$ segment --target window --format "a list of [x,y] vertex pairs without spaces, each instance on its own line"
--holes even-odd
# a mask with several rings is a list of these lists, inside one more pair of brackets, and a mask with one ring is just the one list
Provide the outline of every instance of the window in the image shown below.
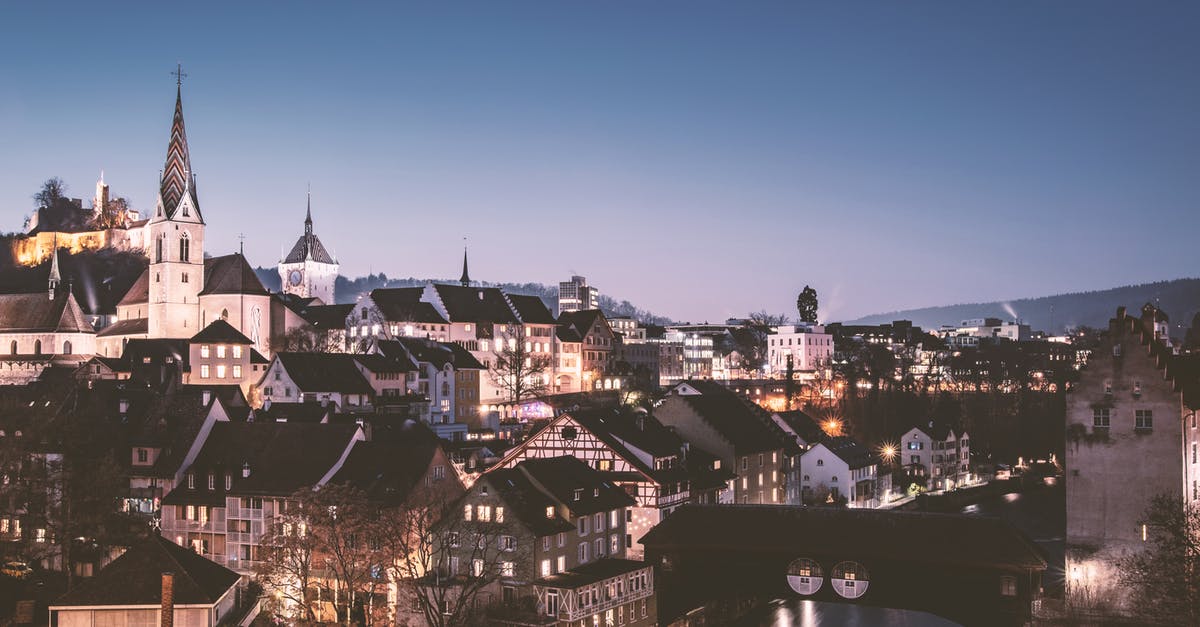
[[604,556],[605,541],[603,537],[601,537],[594,540],[593,545],[593,553],[597,559],[598,559]]
[[482,522],[490,522],[491,518],[491,505],[479,505],[476,512],[478,520]]
[[213,474],[209,472],[207,479],[208,490],[215,490],[215,478]]
[[232,365],[232,374],[233,378],[241,379],[242,374],[242,370],[241,365]]
[[578,534],[581,536],[586,535],[588,532],[589,518],[586,516],[581,516],[578,521]]
[[504,506],[497,506],[495,509],[495,522],[500,523],[504,523]]
[[1106,428],[1110,426],[1110,410],[1107,408],[1095,408],[1093,411],[1093,426]]
[[222,379],[226,378],[226,367],[223,363],[216,366],[216,370],[217,378]]
[[203,364],[201,367],[201,378],[209,378],[210,374],[210,366],[207,364]]
[[1135,429],[1140,430],[1151,430],[1153,427],[1153,417],[1152,410],[1135,410]]
[[545,512],[546,518],[550,519],[554,518],[554,507],[552,506],[547,506]]
[[597,532],[603,531],[605,518],[603,513],[596,513],[593,518],[593,529]]
[[[142,447],[137,450],[137,459],[139,463],[148,463],[148,451]],[[1193,462],[1195,462],[1195,445],[1193,445]]]
[[472,519],[473,508],[470,504],[464,505],[464,521],[471,521]]
[[231,490],[232,486],[232,473],[226,473],[224,482],[225,486],[225,490]]
[[557,558],[557,572],[565,572],[566,568],[565,556],[560,554]]
[[[500,574],[502,577],[506,577],[510,578],[514,576],[514,563],[510,561],[502,561],[500,567]],[[512,587],[507,589],[512,590]]]
[[557,616],[558,612],[559,597],[557,589],[549,589],[546,594],[546,614],[550,616]]
[[822,459],[818,459],[817,462],[817,466],[820,467],[824,465],[824,460]]
[[475,577],[480,577],[483,575],[484,567],[484,563],[482,559],[477,558],[472,560],[471,574]]
[[550,537],[548,536],[542,537],[543,551],[548,551],[550,548]]
[[541,561],[540,569],[540,573],[542,577],[547,577],[551,575],[551,560],[545,559]]
[[609,525],[610,529],[615,529],[619,526],[620,522],[620,510],[614,510],[610,512],[609,521]]
[[181,238],[179,244],[179,259],[184,262],[188,262],[190,257],[190,241],[186,232]]
[[[559,532],[557,535],[557,546],[560,548],[565,546],[565,533]],[[548,543],[548,537],[547,540],[547,549],[549,548]]]
[[216,354],[218,358],[226,358],[226,345],[217,345],[216,350]]
[[512,536],[505,535],[500,537],[500,548],[502,551],[511,552],[515,550],[515,538],[516,537]]
[[578,545],[578,559],[579,563],[586,563],[588,560],[589,547],[587,542],[583,542]]
[[1012,576],[1001,576],[1001,595],[1007,597],[1013,597],[1017,595],[1016,578]]
[[242,347],[239,345],[235,345],[231,347],[232,357],[236,359],[240,359],[242,355]]
[[187,476],[187,483],[188,489],[194,489],[195,485],[195,477],[193,473],[189,473]]

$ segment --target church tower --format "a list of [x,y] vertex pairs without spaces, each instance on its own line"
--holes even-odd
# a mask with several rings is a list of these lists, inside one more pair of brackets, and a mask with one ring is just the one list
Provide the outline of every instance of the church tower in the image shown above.
[[328,252],[314,232],[311,211],[311,194],[309,194],[303,235],[299,239],[285,258],[280,261],[278,267],[284,292],[303,298],[318,298],[325,304],[335,304],[334,290],[339,264]]
[[204,242],[205,224],[200,212],[194,174],[191,168],[181,100],[181,72],[177,71],[177,98],[165,165],[160,177],[160,187],[155,209],[147,226],[150,259],[149,276],[149,336],[153,338],[189,338],[199,331],[199,294],[204,284]]

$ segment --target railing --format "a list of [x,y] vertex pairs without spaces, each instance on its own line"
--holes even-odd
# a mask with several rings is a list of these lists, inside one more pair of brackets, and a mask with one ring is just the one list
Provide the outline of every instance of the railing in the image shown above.
[[558,619],[571,621],[578,620],[585,616],[615,608],[619,606],[651,596],[653,592],[652,587],[648,586],[646,588],[635,592],[626,592],[625,594],[613,597],[600,602],[594,602],[573,612],[559,610]]

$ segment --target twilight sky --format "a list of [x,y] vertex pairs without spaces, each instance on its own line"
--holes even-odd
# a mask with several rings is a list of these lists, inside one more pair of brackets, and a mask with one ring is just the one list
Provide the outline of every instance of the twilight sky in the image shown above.
[[156,3],[129,10],[99,3],[44,8],[41,3],[6,4],[0,14],[0,231],[19,230],[42,180],[60,175],[74,196],[90,198],[99,172],[140,210],[152,210],[167,142],[175,91],[171,72],[177,59],[185,65],[184,108],[210,253],[235,252],[242,232],[251,263],[271,266],[302,231],[306,185],[311,181],[315,229],[349,276],[381,271],[396,277],[457,277],[463,236],[469,236],[473,279],[554,283],[580,272],[603,292],[679,320],[714,321],[764,308],[794,315],[795,295],[806,282],[820,291],[823,318],[833,320],[908,307],[1031,296],[1198,275],[1197,235],[1200,227],[1200,7],[1184,2],[1087,2],[939,3],[517,2],[415,6],[280,3],[256,9],[201,3]]

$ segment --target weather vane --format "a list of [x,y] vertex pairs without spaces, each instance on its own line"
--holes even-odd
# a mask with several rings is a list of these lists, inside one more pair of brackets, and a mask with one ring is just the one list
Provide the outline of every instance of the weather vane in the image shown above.
[[182,80],[189,75],[186,73],[182,72],[181,64],[177,62],[177,69],[169,74],[176,76],[177,83],[177,87],[181,87]]

